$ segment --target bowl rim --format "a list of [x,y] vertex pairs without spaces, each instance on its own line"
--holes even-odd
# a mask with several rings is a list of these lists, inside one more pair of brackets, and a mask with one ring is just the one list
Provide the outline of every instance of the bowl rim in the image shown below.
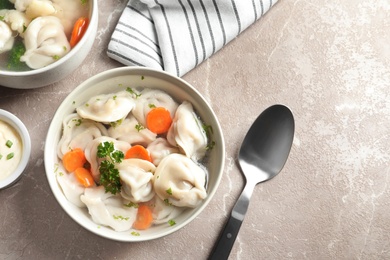
[[53,157],[53,153],[49,151],[52,141],[50,138],[57,135],[58,127],[53,125],[54,119],[50,124],[45,143],[44,157],[46,176],[53,194],[57,201],[66,213],[78,224],[92,233],[104,238],[121,242],[135,242],[146,241],[160,238],[166,236],[175,232],[187,225],[193,220],[202,212],[212,199],[218,188],[223,175],[226,154],[225,153],[225,144],[222,129],[217,117],[211,106],[199,91],[190,84],[179,77],[160,70],[146,67],[132,66],[127,66],[107,70],[94,75],[78,85],[61,103],[53,117],[53,120],[59,113],[59,111],[66,109],[73,102],[74,94],[73,93],[84,92],[93,87],[92,83],[98,82],[100,80],[114,79],[119,76],[131,75],[132,76],[145,75],[145,77],[154,73],[158,75],[153,77],[162,80],[167,81],[170,83],[174,82],[186,85],[190,91],[196,94],[198,99],[203,103],[207,105],[207,113],[210,112],[217,129],[212,130],[218,131],[220,152],[216,156],[221,159],[220,166],[216,172],[217,176],[215,180],[215,185],[209,190],[206,198],[202,203],[195,208],[195,212],[187,217],[182,223],[177,224],[169,229],[156,235],[149,235],[149,237],[135,236],[130,236],[125,239],[118,236],[111,237],[106,234],[100,229],[98,230],[91,228],[89,224],[84,224],[80,219],[76,219],[71,213],[73,206],[69,206],[69,202],[63,194],[54,175],[51,171],[53,167],[50,163]]
[[26,127],[22,121],[17,117],[13,114],[5,110],[0,109],[0,119],[7,123],[17,131],[20,136],[22,143],[23,147],[21,160],[16,168],[13,173],[3,180],[0,181],[0,189],[8,188],[14,184],[19,180],[28,164],[30,158],[31,152],[31,139],[28,131]]
[[[86,31],[84,35],[78,44],[68,52],[65,56],[50,64],[44,67],[37,69],[33,69],[25,71],[14,71],[0,70],[0,75],[5,76],[20,77],[31,76],[43,73],[51,70],[55,68],[60,66],[68,60],[80,50],[84,45],[88,37],[94,29],[92,26],[88,26]],[[97,0],[90,0],[91,4],[90,5],[91,10],[90,11],[90,19],[89,24],[91,24],[93,20],[98,20],[98,7]]]

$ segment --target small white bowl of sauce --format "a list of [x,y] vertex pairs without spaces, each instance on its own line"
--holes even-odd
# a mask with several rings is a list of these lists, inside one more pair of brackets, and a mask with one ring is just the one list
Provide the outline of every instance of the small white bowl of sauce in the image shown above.
[[28,132],[21,120],[11,113],[4,110],[0,109],[0,179],[0,189],[9,187],[18,181],[27,165],[31,154],[31,140]]

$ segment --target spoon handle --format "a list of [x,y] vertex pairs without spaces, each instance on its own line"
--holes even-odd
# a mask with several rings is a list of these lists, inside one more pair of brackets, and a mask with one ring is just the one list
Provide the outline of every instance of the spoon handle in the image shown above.
[[208,259],[211,260],[217,260],[228,259],[229,256],[242,223],[242,220],[237,219],[231,215],[228,220],[216,244],[215,245],[213,250]]
[[254,186],[255,184],[248,182],[234,206],[231,214],[210,255],[208,259],[211,260],[217,260],[228,259],[230,253],[235,241],[248,208],[250,198],[253,192]]

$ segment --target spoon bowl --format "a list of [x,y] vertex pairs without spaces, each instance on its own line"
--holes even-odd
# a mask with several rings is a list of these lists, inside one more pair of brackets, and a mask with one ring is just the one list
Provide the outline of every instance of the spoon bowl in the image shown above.
[[242,143],[238,157],[238,162],[246,180],[246,184],[232,211],[230,216],[209,258],[210,259],[227,259],[229,256],[249,205],[249,201],[255,187],[258,183],[266,181],[276,176],[283,168],[290,152],[294,135],[295,125],[292,113],[286,106],[280,105],[273,105],[261,113],[250,128]]

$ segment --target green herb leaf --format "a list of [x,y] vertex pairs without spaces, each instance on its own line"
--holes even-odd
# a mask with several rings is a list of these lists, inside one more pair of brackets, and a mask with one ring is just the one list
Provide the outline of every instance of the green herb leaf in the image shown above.
[[139,132],[144,129],[146,128],[141,124],[139,122],[136,126],[135,124],[135,129]]
[[118,169],[115,168],[115,163],[120,163],[124,159],[124,155],[122,151],[115,150],[113,142],[106,142],[108,141],[98,144],[97,153],[98,158],[107,158],[101,162],[99,167],[100,177],[100,184],[105,187],[105,191],[110,193],[115,194],[121,191],[122,184],[121,183]]
[[166,190],[167,194],[172,195],[172,189],[170,188]]
[[14,143],[10,140],[7,140],[6,142],[6,146],[9,148],[11,148],[13,144]]
[[171,226],[175,225],[177,223],[172,219],[168,221],[168,224]]
[[8,160],[12,159],[14,157],[14,153],[12,152],[13,153],[9,153],[6,158]]
[[133,231],[132,230],[131,235],[136,236],[140,236],[140,233],[135,231]]

